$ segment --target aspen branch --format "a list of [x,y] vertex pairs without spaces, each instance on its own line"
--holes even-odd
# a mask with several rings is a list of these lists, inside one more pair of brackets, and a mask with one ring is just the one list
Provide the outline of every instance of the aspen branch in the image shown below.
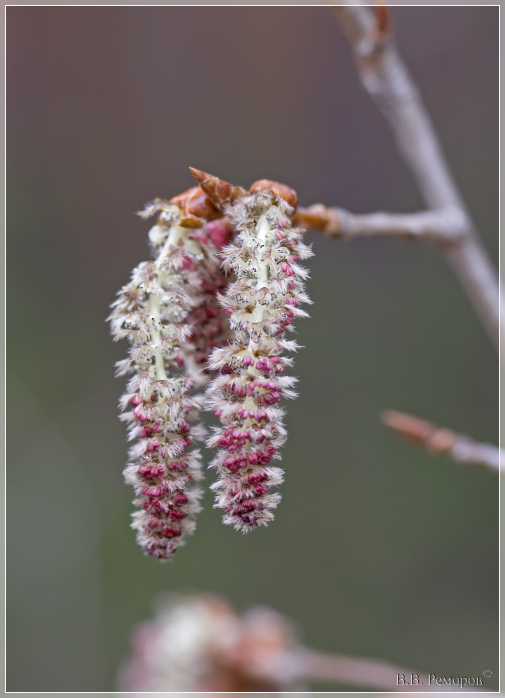
[[[500,290],[498,276],[480,239],[466,206],[450,172],[431,121],[415,84],[393,43],[389,11],[384,7],[377,7],[374,12],[366,6],[335,5],[331,7],[351,44],[363,86],[382,111],[392,129],[400,153],[411,172],[430,212],[458,212],[460,219],[460,232],[449,240],[444,236],[443,227],[435,232],[431,219],[424,235],[413,232],[427,222],[413,213],[408,221],[392,215],[389,221],[384,218],[376,220],[377,215],[347,217],[347,224],[353,231],[347,238],[363,234],[402,234],[398,232],[406,222],[412,224],[407,233],[410,237],[425,237],[442,244],[445,256],[454,269],[476,311],[496,346],[500,345]],[[340,209],[327,209],[331,220],[339,220]],[[384,232],[389,222],[389,233]]]
[[388,410],[381,415],[382,422],[387,426],[414,443],[424,448],[433,455],[445,455],[451,458],[459,464],[472,464],[481,465],[497,471],[504,467],[505,453],[494,445],[477,442],[470,438],[446,428],[441,428],[429,422],[404,413]]
[[[394,691],[428,691],[441,690],[440,686],[430,685],[429,676],[414,672],[409,669],[401,668],[383,660],[362,659],[349,656],[328,654],[308,649],[302,651],[299,658],[300,670],[306,679],[320,681],[328,681],[377,690]],[[398,676],[404,676],[409,683],[411,675],[418,678],[420,684],[408,685],[399,685]]]
[[296,223],[304,226],[307,230],[314,229],[320,230],[327,236],[347,240],[359,237],[396,237],[408,239],[426,239],[442,247],[456,243],[464,237],[466,233],[464,218],[459,210],[454,208],[418,212],[410,214],[400,214],[385,212],[379,212],[368,214],[354,214],[344,209],[335,207],[329,208],[321,204],[316,204],[306,208],[297,208]]
[[[413,672],[395,666],[387,662],[378,660],[360,659],[348,656],[342,656],[307,650],[302,654],[301,661],[305,670],[304,674],[308,679],[323,681],[332,681],[343,684],[355,685],[368,688],[391,691],[398,690],[405,690],[406,687],[397,685],[397,675],[409,676]],[[425,690],[429,683],[428,676],[419,675],[419,679],[423,685],[407,687],[411,690]]]

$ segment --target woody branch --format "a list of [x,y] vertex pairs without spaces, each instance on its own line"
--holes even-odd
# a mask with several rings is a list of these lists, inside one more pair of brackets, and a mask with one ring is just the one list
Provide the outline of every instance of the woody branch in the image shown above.
[[391,410],[383,412],[382,419],[384,424],[414,443],[425,448],[429,452],[434,455],[446,455],[458,463],[482,465],[494,470],[502,469],[504,462],[503,451],[493,445],[477,442],[465,435],[456,433],[449,429],[440,427],[414,416]]
[[413,238],[425,238],[438,245],[455,271],[469,298],[495,345],[499,347],[500,319],[500,293],[498,277],[447,165],[430,118],[423,104],[419,91],[397,51],[392,39],[390,14],[385,7],[376,7],[374,13],[369,7],[339,5],[332,8],[352,46],[362,84],[381,110],[391,126],[399,152],[410,170],[429,210],[408,215],[380,213],[357,216],[341,209],[327,208],[321,205],[300,210],[299,218],[306,226],[323,229],[328,235],[344,238],[379,235],[407,236]]
[[465,235],[464,218],[457,209],[443,209],[436,211],[423,211],[410,214],[400,214],[385,212],[377,212],[369,214],[354,214],[342,208],[333,207],[329,208],[321,204],[316,204],[306,208],[299,208],[297,212],[297,220],[307,228],[322,230],[325,235],[345,240],[352,239],[356,237],[396,237],[408,239],[426,239],[440,246],[450,245],[459,241]]
[[[357,686],[374,690],[417,692],[415,691],[432,691],[441,688],[430,685],[429,676],[399,667],[386,661],[334,654],[329,654],[309,649],[303,649],[298,658],[299,664],[306,678],[319,681],[335,682],[340,684]],[[398,678],[403,676],[415,676],[417,683],[408,686],[402,685]]]

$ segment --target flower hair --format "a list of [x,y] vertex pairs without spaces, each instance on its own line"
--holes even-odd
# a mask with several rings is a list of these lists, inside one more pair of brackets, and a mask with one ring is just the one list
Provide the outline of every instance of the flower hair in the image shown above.
[[293,388],[297,378],[281,375],[293,361],[281,354],[284,350],[295,351],[297,343],[284,338],[285,331],[291,330],[295,316],[308,316],[298,305],[302,302],[311,302],[304,291],[303,281],[308,275],[305,269],[295,262],[312,256],[312,250],[302,242],[301,230],[291,227],[297,194],[284,185],[262,180],[251,187],[251,194],[227,206],[226,210],[233,226],[239,231],[235,241],[221,251],[225,268],[232,270],[237,278],[219,298],[235,333],[234,341],[228,346],[214,349],[209,361],[210,370],[220,371],[207,390],[208,406],[214,409],[222,424],[208,441],[207,446],[222,447],[210,465],[219,472],[219,480],[210,487],[217,493],[216,506],[227,511],[222,521],[245,533],[274,519],[272,511],[280,501],[280,493],[269,493],[270,487],[282,484],[284,471],[270,462],[280,457],[278,448],[285,442],[286,432],[283,423],[284,410],[278,406],[282,396],[289,399],[297,396]]

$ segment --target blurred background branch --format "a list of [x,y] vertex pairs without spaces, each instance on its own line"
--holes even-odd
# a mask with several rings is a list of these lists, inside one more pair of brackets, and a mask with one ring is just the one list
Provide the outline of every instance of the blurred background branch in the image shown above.
[[[434,234],[432,218],[424,236],[443,244],[444,253],[456,272],[470,299],[496,347],[500,346],[500,293],[498,277],[485,249],[446,162],[436,134],[417,87],[396,49],[393,41],[391,11],[381,5],[372,9],[364,6],[334,5],[332,9],[352,46],[362,84],[384,114],[394,133],[398,149],[414,178],[427,206],[440,216],[440,222],[459,213],[459,234],[455,236],[444,235],[440,226]],[[354,235],[360,230],[369,235],[370,227],[385,230],[388,222],[383,213],[379,220],[355,220]],[[389,219],[394,231],[408,223],[415,229],[415,218],[411,217],[409,221]],[[338,220],[339,212],[334,210],[331,215]],[[346,223],[352,228],[352,220],[348,215]]]
[[384,424],[416,444],[425,448],[429,452],[435,455],[445,455],[462,464],[473,464],[482,465],[494,470],[503,469],[503,451],[494,445],[477,442],[467,436],[456,433],[449,429],[440,427],[414,416],[391,410],[386,410],[381,417]]
[[[446,162],[436,134],[417,87],[394,45],[390,10],[384,6],[369,7],[350,5],[331,6],[335,15],[352,46],[362,84],[388,120],[395,136],[398,149],[413,176],[429,210],[410,214],[399,214],[380,212],[368,214],[354,214],[344,209],[316,204],[298,211],[298,222],[310,229],[320,229],[328,236],[346,240],[358,237],[390,236],[411,239],[425,239],[437,245],[448,258],[496,347],[500,347],[500,290],[498,276],[489,258]],[[465,436],[402,413],[387,410],[382,417],[384,423],[434,453],[443,453],[459,463],[480,464],[496,470],[500,468],[501,451],[493,445],[479,443]]]

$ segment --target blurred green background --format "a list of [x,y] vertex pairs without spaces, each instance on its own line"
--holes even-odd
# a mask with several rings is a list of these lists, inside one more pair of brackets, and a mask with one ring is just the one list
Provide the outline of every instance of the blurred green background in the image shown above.
[[[136,623],[150,616],[153,597],[160,591],[190,589],[224,593],[240,610],[257,603],[270,605],[294,618],[307,645],[324,650],[381,658],[438,675],[481,676],[485,667],[494,671],[486,686],[496,690],[498,671],[498,478],[489,472],[430,457],[389,433],[377,420],[383,407],[405,410],[487,441],[498,443],[498,358],[464,294],[439,252],[425,245],[386,240],[340,243],[310,233],[316,255],[310,262],[311,319],[298,322],[298,341],[306,347],[295,357],[301,397],[288,406],[282,501],[273,524],[245,538],[222,524],[208,494],[195,535],[168,566],[143,556],[129,527],[132,492],[122,479],[127,447],[116,405],[125,381],[113,377],[113,363],[125,355],[127,344],[112,344],[104,318],[116,292],[147,253],[147,225],[133,214],[155,196],[170,197],[192,185],[189,164],[246,187],[263,176],[285,182],[298,190],[301,205],[323,202],[356,211],[415,211],[423,205],[381,115],[360,87],[347,42],[325,7],[7,7],[8,124],[8,426],[8,616],[7,691],[113,691],[117,667],[129,652],[129,634]],[[498,6],[476,7],[399,7],[394,12],[399,46],[421,88],[453,170],[493,260],[498,256]]]

